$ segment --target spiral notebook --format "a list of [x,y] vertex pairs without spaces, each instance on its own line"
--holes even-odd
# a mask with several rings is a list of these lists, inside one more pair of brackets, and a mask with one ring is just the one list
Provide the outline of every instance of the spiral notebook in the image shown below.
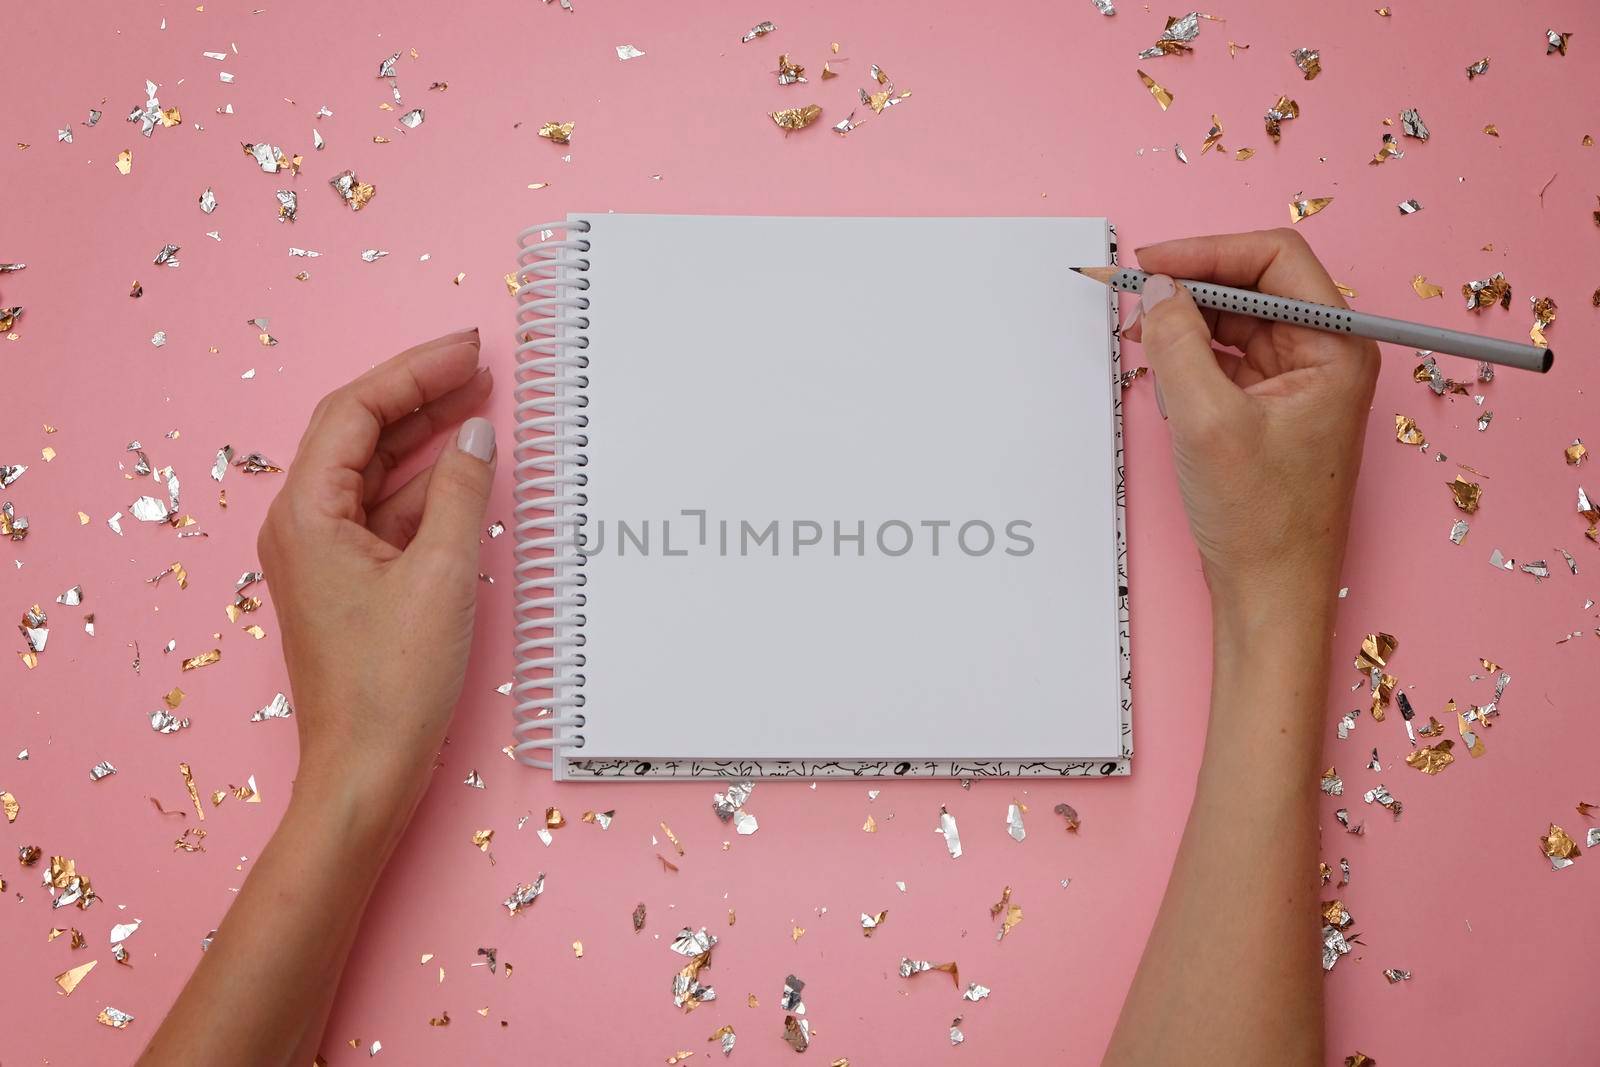
[[1108,290],[1069,273],[1070,264],[1115,262],[1115,232],[1104,218],[799,218],[627,215],[595,212],[528,229],[520,239],[517,348],[515,756],[560,778],[1108,776],[1127,773],[1132,752],[1119,357]]

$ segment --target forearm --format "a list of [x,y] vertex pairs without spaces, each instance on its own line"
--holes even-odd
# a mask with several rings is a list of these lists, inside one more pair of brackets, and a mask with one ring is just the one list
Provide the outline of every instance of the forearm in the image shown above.
[[141,1063],[304,1064],[313,1059],[347,957],[372,888],[409,815],[413,796],[374,776],[303,769],[284,819],[258,860],[198,967],[144,1054]]
[[1106,1063],[1213,1062],[1279,1064],[1321,1063],[1322,982],[1317,945],[1316,779],[1320,749],[1320,710],[1328,680],[1329,610],[1302,604],[1280,611],[1220,608],[1216,613],[1210,725],[1193,805],[1162,906],[1107,1055]]

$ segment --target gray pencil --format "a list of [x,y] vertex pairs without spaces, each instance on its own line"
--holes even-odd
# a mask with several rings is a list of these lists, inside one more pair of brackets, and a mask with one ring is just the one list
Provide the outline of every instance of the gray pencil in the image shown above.
[[[1340,333],[1544,373],[1550,371],[1555,355],[1551,349],[1368,314],[1311,302],[1183,279],[1181,283],[1201,307]],[[1107,267],[1073,267],[1073,271],[1118,290],[1137,293],[1142,290],[1148,274],[1138,270]]]

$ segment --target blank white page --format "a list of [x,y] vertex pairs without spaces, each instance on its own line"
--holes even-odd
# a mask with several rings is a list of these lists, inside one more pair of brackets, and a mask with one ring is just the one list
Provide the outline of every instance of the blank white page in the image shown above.
[[1111,337],[1105,288],[1071,274],[1069,265],[1108,262],[1105,219],[737,218],[574,214],[589,222],[588,447],[584,748],[570,756],[726,759],[1021,759],[1118,757],[1121,744]]

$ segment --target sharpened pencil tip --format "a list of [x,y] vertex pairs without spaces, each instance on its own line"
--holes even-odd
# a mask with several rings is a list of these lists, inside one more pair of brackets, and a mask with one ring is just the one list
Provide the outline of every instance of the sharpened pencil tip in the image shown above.
[[1071,267],[1073,271],[1083,276],[1104,284],[1109,284],[1112,277],[1116,275],[1117,268],[1107,266],[1103,267],[1091,266]]

